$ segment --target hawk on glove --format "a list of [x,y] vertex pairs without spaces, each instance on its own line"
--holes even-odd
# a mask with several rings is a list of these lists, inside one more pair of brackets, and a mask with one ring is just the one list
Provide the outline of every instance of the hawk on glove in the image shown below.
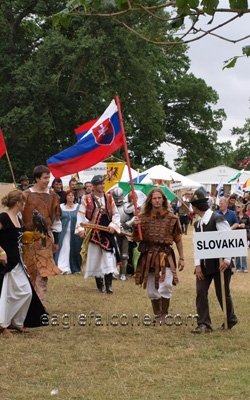
[[46,236],[48,236],[48,231],[47,222],[44,216],[39,212],[37,210],[33,210],[32,217],[33,215],[32,221],[37,231],[44,236],[42,239],[42,246],[45,247],[46,247]]

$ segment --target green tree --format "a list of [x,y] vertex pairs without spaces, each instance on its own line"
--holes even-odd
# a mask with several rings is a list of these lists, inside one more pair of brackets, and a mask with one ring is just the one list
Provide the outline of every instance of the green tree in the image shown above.
[[[219,96],[214,90],[206,85],[204,81],[188,74],[189,60],[185,53],[185,46],[174,47],[170,53],[165,46],[161,48],[141,39],[115,19],[98,17],[85,19],[84,24],[81,16],[75,15],[67,30],[62,27],[52,28],[48,16],[53,13],[53,9],[42,11],[44,4],[30,1],[40,7],[38,11],[34,8],[21,19],[14,36],[6,12],[1,14],[1,50],[6,57],[5,62],[0,60],[0,72],[2,88],[0,93],[0,118],[8,150],[16,176],[24,173],[31,174],[34,165],[44,164],[48,158],[75,143],[74,128],[86,121],[100,116],[115,94],[120,96],[121,103],[132,167],[146,168],[159,163],[165,164],[164,153],[158,149],[166,141],[178,145],[184,158],[191,150],[204,152],[205,147],[208,159],[217,142],[217,131],[221,129],[222,120],[225,116],[223,110],[214,110]],[[143,13],[122,16],[124,23],[134,27],[143,35],[147,33],[148,37],[162,37],[161,21]],[[6,1],[14,19],[21,15],[20,3]],[[6,168],[1,168],[0,180],[11,179],[6,160],[2,161]],[[119,158],[125,158],[122,149],[116,153]],[[159,19],[166,15],[165,11],[158,10]],[[56,0],[53,4],[54,9],[60,6]],[[11,3],[16,4],[16,11],[10,7]],[[103,6],[100,10],[107,10],[107,6]],[[198,170],[203,167],[200,161]]]
[[[235,145],[235,149],[233,153],[232,165],[231,166],[238,169],[242,169],[241,165],[238,163],[250,158],[249,146],[250,148],[250,119],[246,119],[245,122],[244,126],[241,128],[233,128],[232,131],[232,135],[236,135],[239,137],[238,138]],[[246,170],[250,170],[250,165],[248,165],[246,169]]]
[[[242,37],[235,39],[229,39],[221,33],[222,28],[235,20],[244,16],[250,13],[248,6],[248,0],[229,0],[226,7],[224,1],[214,0],[178,0],[174,1],[158,0],[72,0],[67,3],[66,7],[53,17],[55,26],[60,23],[65,27],[68,27],[74,14],[80,15],[83,18],[95,17],[110,18],[114,19],[127,29],[144,40],[159,46],[165,46],[169,49],[177,45],[188,44],[201,39],[208,35],[216,37],[222,40],[230,41],[233,43],[239,42],[248,37],[248,32],[246,29],[246,37]],[[158,10],[167,9],[171,12],[160,19],[162,28],[162,34],[154,37],[150,36],[148,31],[142,33],[139,26],[132,26],[123,19],[123,15],[143,13],[148,15],[152,18],[159,20]],[[224,68],[233,68],[240,57],[246,57],[250,56],[250,45],[242,47],[242,55],[233,57],[232,59],[226,61]],[[101,10],[101,3],[116,5],[111,12],[107,10]],[[222,23],[218,23],[215,17],[218,14],[223,14],[228,18]],[[199,23],[205,19],[207,23],[207,28],[201,28]],[[178,41],[171,35],[169,36],[173,29],[177,31]]]

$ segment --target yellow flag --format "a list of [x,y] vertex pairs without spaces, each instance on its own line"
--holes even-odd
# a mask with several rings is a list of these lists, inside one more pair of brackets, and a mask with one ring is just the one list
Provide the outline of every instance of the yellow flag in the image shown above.
[[107,165],[107,172],[105,178],[105,192],[109,191],[110,188],[120,181],[122,176],[125,164],[125,162],[108,162]]

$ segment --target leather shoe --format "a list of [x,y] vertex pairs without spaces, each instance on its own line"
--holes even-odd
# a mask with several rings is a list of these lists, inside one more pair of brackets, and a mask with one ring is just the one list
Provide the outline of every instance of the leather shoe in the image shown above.
[[212,328],[205,325],[206,324],[200,324],[202,325],[198,325],[195,329],[190,332],[194,334],[210,333],[212,332]]
[[[232,330],[230,329],[234,328],[232,327],[236,325],[238,321],[236,320],[237,321],[233,321],[228,324],[228,330]],[[221,331],[225,330],[224,323],[218,328],[217,327],[217,331]]]

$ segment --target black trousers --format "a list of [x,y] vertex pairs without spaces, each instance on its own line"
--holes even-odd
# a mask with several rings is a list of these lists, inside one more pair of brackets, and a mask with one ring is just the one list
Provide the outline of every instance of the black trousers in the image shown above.
[[[209,327],[211,327],[211,322],[209,310],[208,295],[208,291],[212,280],[214,280],[215,292],[220,305],[223,310],[222,301],[221,283],[220,276],[220,272],[216,272],[216,273],[206,276],[204,280],[198,280],[196,277],[196,303],[198,318],[198,325],[204,324]],[[227,313],[227,320],[229,329],[234,325],[237,320],[234,310],[232,299],[230,293],[231,268],[229,268],[224,272],[225,288],[226,301]]]

